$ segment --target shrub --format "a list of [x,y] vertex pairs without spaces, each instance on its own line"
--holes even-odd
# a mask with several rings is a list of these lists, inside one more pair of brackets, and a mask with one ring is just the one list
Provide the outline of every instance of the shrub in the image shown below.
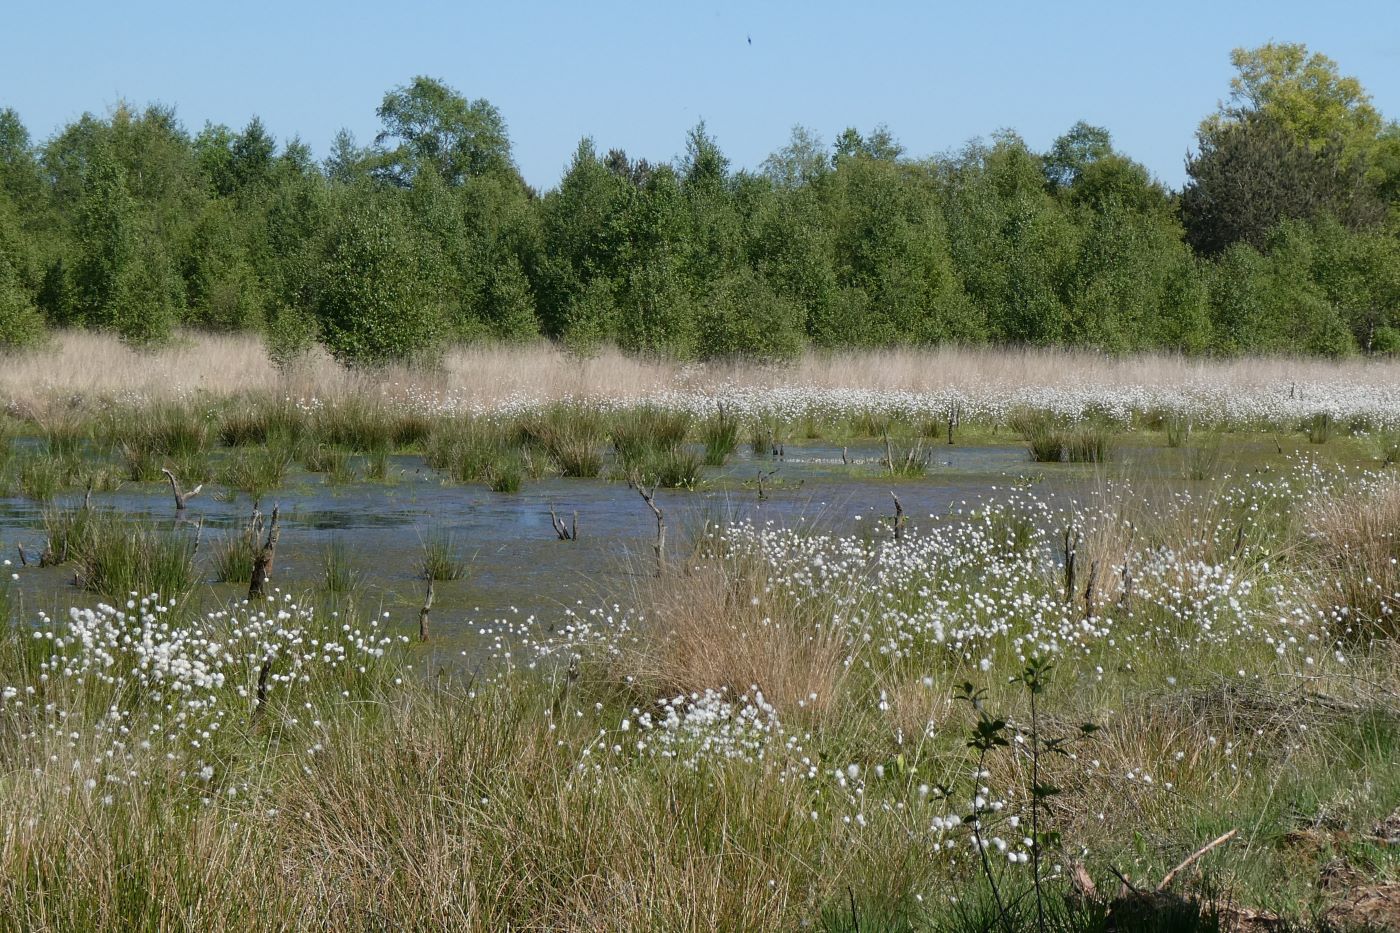
[[347,204],[327,237],[316,295],[316,310],[322,342],[336,358],[350,365],[374,366],[435,356],[446,327],[444,311],[431,294],[430,284],[418,265],[424,256],[394,200],[363,187],[347,193]]
[[28,296],[18,288],[0,282],[0,351],[11,351],[24,349],[35,345],[42,341],[44,334],[44,322],[40,313]]

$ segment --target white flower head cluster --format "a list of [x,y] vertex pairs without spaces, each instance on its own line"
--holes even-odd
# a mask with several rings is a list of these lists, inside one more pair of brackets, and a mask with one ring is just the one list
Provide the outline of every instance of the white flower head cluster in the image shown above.
[[141,771],[155,762],[205,783],[215,777],[222,730],[242,726],[261,704],[277,708],[284,723],[292,725],[313,706],[305,695],[313,684],[325,689],[365,674],[372,665],[384,664],[387,651],[398,640],[382,631],[377,618],[352,624],[336,619],[318,619],[312,609],[295,604],[288,595],[269,608],[244,603],[194,619],[180,618],[175,605],[153,597],[130,600],[122,609],[108,604],[71,610],[62,625],[42,615],[32,635],[39,659],[26,683],[3,687],[0,715],[9,718],[28,752],[30,768],[45,769],[66,762],[73,772],[100,773],[105,782],[125,783],[151,779]]

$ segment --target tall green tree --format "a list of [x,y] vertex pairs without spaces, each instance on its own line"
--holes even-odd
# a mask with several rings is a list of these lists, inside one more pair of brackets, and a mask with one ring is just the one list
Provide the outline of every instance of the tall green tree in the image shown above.
[[482,98],[472,102],[440,80],[418,75],[408,84],[387,92],[377,112],[383,127],[375,142],[384,147],[379,173],[393,183],[406,187],[420,171],[434,171],[449,185],[459,185],[468,178],[488,173],[514,173],[510,144],[504,119],[496,107]]

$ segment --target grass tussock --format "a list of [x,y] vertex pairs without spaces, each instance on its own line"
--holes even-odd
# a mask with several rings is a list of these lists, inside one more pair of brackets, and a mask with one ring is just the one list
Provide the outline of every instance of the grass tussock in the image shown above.
[[716,414],[708,418],[701,424],[700,433],[705,450],[704,459],[705,465],[713,467],[722,467],[738,447],[740,426],[739,421],[732,413],[728,412],[721,406]]
[[462,558],[456,537],[449,531],[433,530],[423,541],[420,573],[423,579],[430,581],[453,581],[461,579],[466,575],[466,561]]
[[1400,637],[1400,480],[1388,474],[1359,489],[1349,486],[1320,493],[1307,512],[1307,527],[1316,549],[1321,568],[1316,595],[1321,607],[1327,613],[1338,633],[1350,640]]
[[76,567],[75,578],[83,588],[113,600],[124,600],[132,594],[139,596],[158,594],[171,599],[181,598],[192,590],[198,581],[194,564],[195,528],[167,530],[134,522],[117,513],[83,508],[49,511],[44,515],[47,535],[46,559],[55,563],[73,562]]
[[601,473],[603,465],[602,449],[606,438],[606,427],[603,414],[596,407],[570,404],[555,404],[526,416],[515,424],[515,431],[520,446],[540,448],[562,476],[586,478],[596,477]]
[[528,453],[519,446],[506,427],[486,419],[465,419],[440,424],[425,441],[425,460],[430,467],[445,473],[458,483],[484,482],[492,491],[507,493],[518,492],[531,465]]
[[1065,428],[1059,419],[1045,412],[1019,411],[1012,414],[1009,420],[1012,430],[1019,435],[1026,444],[1032,460],[1036,462],[1060,462],[1063,458],[1066,441]]

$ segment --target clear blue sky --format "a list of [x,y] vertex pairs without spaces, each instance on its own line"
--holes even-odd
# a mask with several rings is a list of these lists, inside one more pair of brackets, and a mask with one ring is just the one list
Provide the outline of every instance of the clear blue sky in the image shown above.
[[1387,118],[1400,117],[1400,2],[1243,2],[947,3],[608,3],[334,2],[40,2],[11,0],[0,40],[0,106],[14,106],[39,140],[85,111],[103,112],[118,100],[171,103],[192,132],[209,120],[239,127],[257,113],[280,140],[298,133],[321,158],[338,128],[349,127],[364,144],[379,128],[374,111],[385,91],[421,73],[441,78],[469,97],[492,100],[507,118],[517,161],[527,181],[542,188],[554,185],[581,136],[655,160],[671,159],[682,149],[685,131],[703,117],[736,167],[752,167],[785,141],[794,122],[808,125],[829,141],[844,127],[886,123],[912,155],[936,154],[1008,126],[1040,150],[1079,118],[1110,128],[1118,146],[1175,187],[1183,178],[1182,162],[1197,123],[1228,91],[1230,49],[1276,41],[1303,41],[1360,79]]

